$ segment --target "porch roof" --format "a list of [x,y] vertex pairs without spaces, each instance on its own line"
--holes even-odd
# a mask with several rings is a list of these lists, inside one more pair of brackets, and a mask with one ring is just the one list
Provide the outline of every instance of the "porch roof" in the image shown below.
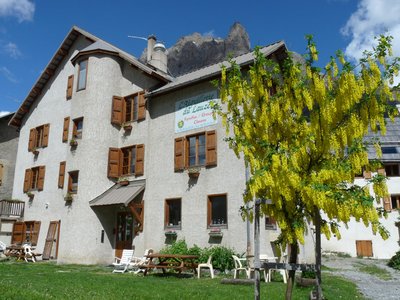
[[130,184],[126,186],[122,186],[117,183],[111,187],[102,194],[90,201],[89,204],[91,207],[98,206],[113,205],[117,205],[122,204],[126,206],[137,196],[145,189],[145,180],[134,181],[130,182]]

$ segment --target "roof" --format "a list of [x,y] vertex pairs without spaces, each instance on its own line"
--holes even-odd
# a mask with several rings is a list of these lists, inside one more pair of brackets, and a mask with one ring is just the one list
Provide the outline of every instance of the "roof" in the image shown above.
[[[187,86],[199,81],[208,80],[220,74],[222,65],[228,66],[230,65],[229,61],[223,61],[194,71],[177,77],[171,82],[158,89],[154,90],[146,95],[150,97],[166,93],[174,90],[181,87]],[[280,55],[280,51],[286,52],[287,51],[285,43],[283,41],[279,41],[273,44],[260,48],[261,52],[266,56],[271,55],[276,52]],[[233,59],[238,65],[242,67],[253,63],[254,59],[254,51],[238,56]]]
[[76,26],[73,26],[61,44],[48,64],[35,83],[25,99],[14,115],[14,117],[10,120],[9,125],[19,128],[21,126],[23,117],[29,112],[30,108],[42,91],[45,86],[54,74],[56,70],[68,53],[72,46],[79,36],[83,36],[94,43],[79,52],[77,56],[102,50],[117,55],[125,60],[133,66],[152,76],[156,77],[162,81],[169,82],[173,79],[168,75],[142,63],[135,57],[95,36]]
[[117,183],[102,194],[90,201],[89,204],[91,207],[98,206],[113,205],[117,205],[122,204],[126,206],[140,194],[145,188],[145,180],[140,180],[131,182],[128,186],[123,186]]

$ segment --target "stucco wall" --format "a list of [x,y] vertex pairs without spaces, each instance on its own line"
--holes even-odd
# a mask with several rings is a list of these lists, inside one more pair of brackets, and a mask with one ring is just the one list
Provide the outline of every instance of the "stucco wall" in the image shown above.
[[[383,240],[379,233],[375,235],[373,234],[371,226],[367,227],[361,221],[357,223],[354,217],[348,225],[349,229],[346,229],[344,224],[341,224],[340,230],[342,239],[338,240],[333,236],[329,241],[323,236],[321,243],[322,243],[322,251],[331,252],[341,252],[349,254],[354,257],[357,257],[356,244],[356,240],[368,240],[372,241],[373,258],[386,259],[390,258],[399,250],[399,246],[398,242],[400,239],[398,228],[394,224],[397,220],[399,214],[396,210],[392,210],[388,215],[387,219],[382,218],[380,221],[389,232],[390,236],[387,240]],[[400,177],[390,177],[387,181],[387,183],[389,194],[400,194]],[[356,179],[355,184],[363,186],[367,183],[364,179]],[[373,190],[371,186],[370,193],[374,196]],[[375,203],[376,206],[382,206],[382,203],[379,204]]]
[[0,186],[0,199],[6,199],[11,198],[13,185],[15,167],[16,155],[18,143],[18,133],[16,129],[7,125],[12,115],[0,118],[0,162],[3,166],[3,174],[2,183]]

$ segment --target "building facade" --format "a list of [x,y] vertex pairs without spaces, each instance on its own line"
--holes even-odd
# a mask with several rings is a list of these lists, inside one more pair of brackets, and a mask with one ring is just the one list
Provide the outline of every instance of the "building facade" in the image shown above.
[[[61,263],[109,263],[126,248],[134,248],[139,256],[148,248],[158,250],[177,239],[185,239],[189,246],[196,244],[201,247],[220,245],[231,247],[238,253],[246,252],[246,224],[239,214],[246,180],[243,160],[236,157],[224,140],[225,130],[220,121],[212,116],[210,101],[218,101],[218,90],[209,82],[220,75],[219,63],[176,78],[170,77],[167,72],[165,48],[150,36],[148,43],[147,64],[140,63],[136,58],[79,28],[73,27],[9,124],[20,129],[13,197],[21,199],[26,203],[24,220],[14,226],[13,243],[30,242],[43,251],[43,259],[56,259]],[[261,228],[261,252],[272,255],[271,242],[277,238],[279,231],[273,221],[266,217]],[[278,59],[287,53],[283,41],[262,48],[266,56]],[[244,67],[252,63],[253,57],[250,53],[235,59]],[[313,250],[307,252],[303,248],[302,258],[312,257]]]

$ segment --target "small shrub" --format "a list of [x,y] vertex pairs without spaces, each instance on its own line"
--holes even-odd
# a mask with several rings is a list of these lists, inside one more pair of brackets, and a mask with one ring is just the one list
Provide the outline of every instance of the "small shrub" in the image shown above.
[[395,269],[400,270],[400,251],[399,251],[389,260],[388,265],[389,266]]
[[212,262],[214,268],[220,270],[220,271],[231,270],[234,268],[234,264],[233,260],[232,255],[235,255],[235,252],[230,248],[229,248],[222,246],[215,246],[217,247],[208,248],[209,252],[205,251],[205,253],[207,257],[212,253],[213,257]]
[[183,255],[184,254],[188,254],[188,247],[185,240],[183,239],[173,242],[172,245],[170,245],[165,247],[160,250],[160,253],[167,254],[179,254]]

